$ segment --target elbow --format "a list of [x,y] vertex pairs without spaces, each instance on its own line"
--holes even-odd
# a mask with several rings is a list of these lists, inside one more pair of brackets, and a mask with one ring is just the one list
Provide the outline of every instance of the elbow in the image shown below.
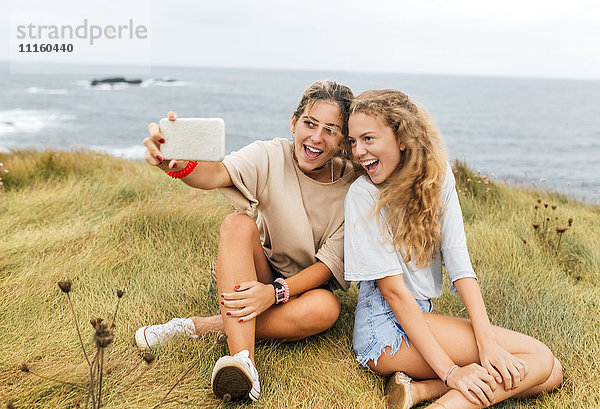
[[407,300],[414,300],[414,298],[410,292],[403,283],[400,285],[389,286],[379,285],[380,291],[384,299],[390,304],[399,302]]

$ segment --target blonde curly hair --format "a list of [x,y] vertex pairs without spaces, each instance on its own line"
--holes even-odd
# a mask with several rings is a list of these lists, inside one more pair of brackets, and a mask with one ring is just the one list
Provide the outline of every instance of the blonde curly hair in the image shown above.
[[374,209],[375,214],[384,214],[384,220],[378,219],[380,226],[384,221],[391,231],[394,248],[403,255],[403,260],[407,263],[413,259],[417,267],[424,267],[431,261],[436,247],[441,238],[441,227],[440,220],[444,210],[441,195],[441,190],[446,171],[447,155],[442,145],[438,129],[425,111],[411,102],[407,95],[394,89],[366,91],[355,98],[350,107],[350,114],[361,113],[378,118],[393,129],[397,142],[405,145],[406,149],[402,151],[399,165],[386,180],[377,186],[380,191],[380,198]]

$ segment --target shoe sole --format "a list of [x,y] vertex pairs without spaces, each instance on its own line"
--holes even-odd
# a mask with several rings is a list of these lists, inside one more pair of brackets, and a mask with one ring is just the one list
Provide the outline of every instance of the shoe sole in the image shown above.
[[389,405],[397,409],[407,409],[411,408],[410,385],[406,385],[402,380],[402,375],[399,373],[395,373],[390,379],[387,384],[385,388],[385,395]]
[[218,398],[222,399],[228,394],[231,400],[250,400],[250,392],[252,388],[252,382],[244,370],[238,367],[234,363],[230,366],[224,366],[216,372],[213,378],[212,385],[213,391]]

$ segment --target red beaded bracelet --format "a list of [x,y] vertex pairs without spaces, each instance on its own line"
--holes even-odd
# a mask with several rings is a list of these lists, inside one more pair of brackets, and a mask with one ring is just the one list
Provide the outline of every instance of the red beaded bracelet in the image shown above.
[[195,168],[198,164],[198,162],[196,161],[189,161],[186,167],[179,171],[175,172],[165,172],[171,177],[177,179],[179,179],[189,175]]
[[289,300],[289,288],[287,283],[285,280],[285,279],[279,277],[273,281],[280,283],[284,288],[284,299],[280,302],[284,303],[287,303]]

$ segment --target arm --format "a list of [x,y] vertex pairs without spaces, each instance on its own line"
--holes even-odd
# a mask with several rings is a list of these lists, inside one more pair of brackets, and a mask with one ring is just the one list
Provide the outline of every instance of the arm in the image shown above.
[[[196,168],[188,175],[182,178],[182,181],[190,186],[206,190],[223,187],[232,186],[232,181],[230,175],[222,162],[198,162]],[[155,123],[148,124],[149,137],[144,139],[144,145],[146,146],[145,157],[146,161],[150,164],[158,167],[162,170],[168,172],[181,170],[187,165],[188,161],[172,160],[168,163],[164,161],[160,151],[160,146],[164,141],[159,125]],[[176,117],[174,113],[169,113],[169,119],[174,121]]]
[[443,189],[443,194],[446,207],[442,220],[442,236],[441,251],[452,286],[458,291],[470,317],[478,348],[481,365],[494,377],[497,383],[504,381],[504,388],[508,390],[517,387],[527,372],[525,362],[507,352],[496,341],[494,332],[489,320],[477,281],[470,262],[464,229],[461,210],[455,188],[455,181],[450,167],[448,164]]
[[527,375],[527,369],[525,361],[512,355],[498,344],[491,324],[489,320],[479,286],[476,280],[468,277],[456,280],[454,284],[465,306],[472,323],[472,325],[478,347],[481,365],[487,369],[488,373],[494,377],[497,383],[504,381],[504,386],[505,390],[513,389],[519,386],[520,382]]
[[406,332],[412,344],[442,381],[446,381],[447,385],[458,390],[471,402],[476,405],[483,404],[488,407],[493,401],[493,392],[496,387],[494,380],[483,367],[475,363],[461,367],[457,367],[449,374],[455,363],[444,350],[436,338],[414,298],[405,285],[402,274],[377,279],[377,283],[383,297],[387,301],[398,321]]
[[[231,316],[246,321],[253,319],[272,306],[275,302],[275,293],[273,285],[269,283],[265,284],[257,281],[250,281],[241,283],[235,288],[235,292],[222,294],[222,302],[225,307],[230,308],[236,308],[236,310],[230,310]],[[332,275],[330,270],[326,265],[321,262],[316,263],[304,269],[293,276],[286,279],[290,293],[290,297],[301,294],[312,289],[317,288],[328,282]]]

